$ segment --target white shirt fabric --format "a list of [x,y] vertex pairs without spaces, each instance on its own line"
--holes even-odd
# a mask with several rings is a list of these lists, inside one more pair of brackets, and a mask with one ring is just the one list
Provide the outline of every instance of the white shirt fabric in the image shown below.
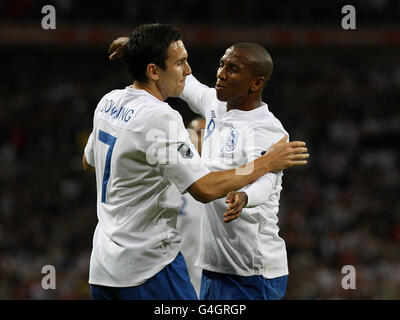
[[190,278],[198,297],[200,296],[201,279],[202,269],[195,265],[199,252],[201,240],[201,231],[202,221],[205,210],[204,204],[194,199],[189,193],[185,193],[182,197],[182,202],[178,217],[177,228],[182,239],[181,246],[181,251],[185,259]]
[[[268,279],[288,275],[288,268],[285,242],[279,235],[278,219],[279,203],[283,172],[269,173],[243,189],[248,195],[249,199],[248,208],[244,208],[239,218],[229,223],[224,223],[222,215],[226,211],[227,205],[223,197],[205,205],[206,213],[203,220],[201,249],[197,265],[204,269],[216,272],[232,274],[244,276],[261,275]],[[226,103],[217,100],[215,88],[210,88],[200,83],[192,76],[187,76],[185,88],[180,97],[186,101],[194,112],[203,116],[206,120],[206,128],[204,134],[202,149],[202,160],[211,171],[229,169],[243,165],[258,157],[287,133],[280,122],[269,110],[267,104],[263,103],[260,107],[250,111],[232,110],[226,112]],[[252,170],[249,165],[246,170]]]
[[209,173],[208,169],[200,163],[200,157],[191,142],[180,115],[166,103],[159,100],[144,90],[137,90],[131,87],[112,91],[101,99],[94,113],[93,130],[84,151],[89,164],[96,168],[97,206],[98,223],[94,234],[88,283],[114,287],[124,287],[140,285],[174,260],[179,251],[181,239],[177,232],[176,225],[179,210],[181,195],[192,183]]

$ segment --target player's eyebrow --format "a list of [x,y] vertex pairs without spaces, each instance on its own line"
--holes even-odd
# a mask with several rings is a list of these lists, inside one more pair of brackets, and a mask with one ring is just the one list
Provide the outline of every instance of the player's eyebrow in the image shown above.
[[226,60],[227,59],[221,58],[219,62],[220,64],[222,63],[226,65],[227,67],[231,68],[235,68],[240,69],[241,67],[240,65],[229,61],[227,63]]
[[229,62],[225,64],[227,65],[226,66],[231,69],[235,69],[236,71],[236,69],[240,70],[241,68],[242,67],[238,64],[232,63],[233,62]]

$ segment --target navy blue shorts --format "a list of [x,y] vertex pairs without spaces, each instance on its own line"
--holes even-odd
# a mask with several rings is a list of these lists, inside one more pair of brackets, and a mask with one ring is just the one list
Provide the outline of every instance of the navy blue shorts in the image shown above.
[[201,283],[200,296],[200,300],[280,300],[285,296],[288,275],[272,279],[267,279],[260,275],[248,276],[242,276],[227,274],[212,272],[207,270],[203,270]]
[[183,255],[179,253],[173,262],[166,266],[158,273],[144,283],[138,286],[126,287],[111,287],[96,285],[90,285],[92,298],[95,300],[198,300],[195,290],[191,282]]

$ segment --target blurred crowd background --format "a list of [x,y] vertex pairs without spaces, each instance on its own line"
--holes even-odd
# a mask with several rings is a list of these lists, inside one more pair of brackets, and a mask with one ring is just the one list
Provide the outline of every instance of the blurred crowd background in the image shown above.
[[[285,299],[400,299],[400,169],[398,139],[400,132],[400,50],[399,42],[386,46],[352,45],[308,46],[282,46],[266,42],[261,43],[271,52],[275,66],[270,82],[264,91],[264,100],[294,139],[307,141],[311,157],[308,167],[291,169],[285,172],[280,204],[279,220],[280,234],[286,241],[290,273]],[[100,98],[108,91],[129,85],[131,81],[123,60],[112,62],[107,60],[107,43],[90,46],[23,46],[0,42],[0,299],[89,299],[88,272],[93,232],[97,222],[95,177],[82,171],[81,156],[92,126],[93,112]],[[315,28],[339,28],[341,16],[337,1],[308,1],[306,7],[298,1],[214,1],[174,1],[172,9],[170,1],[38,1],[0,1],[0,27],[8,22],[30,24],[40,28],[40,7],[52,3],[57,9],[57,27],[63,23],[98,23],[135,25],[157,21],[179,26],[193,22],[203,26],[264,24],[298,26],[317,24]],[[348,1],[356,6],[358,22],[371,26],[396,26],[400,17],[400,1],[380,0]],[[202,82],[214,87],[218,62],[227,47],[196,44],[187,45],[192,73]],[[52,265],[56,268],[57,290],[43,290],[41,285],[43,265]],[[356,290],[344,290],[341,285],[344,265],[353,265],[356,271]],[[186,124],[195,116],[180,99],[169,99],[170,106],[180,111]]]

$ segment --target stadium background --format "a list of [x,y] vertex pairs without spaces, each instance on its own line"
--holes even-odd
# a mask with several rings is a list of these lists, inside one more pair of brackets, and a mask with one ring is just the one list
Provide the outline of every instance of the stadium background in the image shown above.
[[[107,59],[107,47],[115,37],[128,34],[139,24],[153,22],[170,23],[182,29],[193,73],[203,82],[213,87],[219,59],[230,44],[240,41],[255,41],[269,49],[275,64],[273,75],[264,92],[264,99],[294,139],[307,141],[312,159],[307,167],[287,170],[284,178],[279,217],[280,234],[286,240],[290,273],[286,299],[400,299],[400,253],[399,150],[397,145],[400,129],[399,99],[400,95],[400,2],[387,0],[341,1],[276,1],[243,0],[237,1],[81,1],[72,0],[58,1],[7,0],[0,3],[0,299],[89,299],[88,268],[92,237],[96,223],[95,190],[94,176],[83,173],[81,166],[82,151],[92,125],[93,110],[104,93],[127,85],[131,82],[123,61],[111,63]],[[341,30],[341,6],[353,3],[357,14],[357,30]],[[57,30],[41,29],[41,7],[47,4],[56,6]],[[347,264],[356,267],[356,290],[343,290],[341,268]],[[43,265],[52,265],[56,268],[57,290],[42,290]],[[171,106],[180,111],[187,123],[194,115],[179,99],[169,99]]]

